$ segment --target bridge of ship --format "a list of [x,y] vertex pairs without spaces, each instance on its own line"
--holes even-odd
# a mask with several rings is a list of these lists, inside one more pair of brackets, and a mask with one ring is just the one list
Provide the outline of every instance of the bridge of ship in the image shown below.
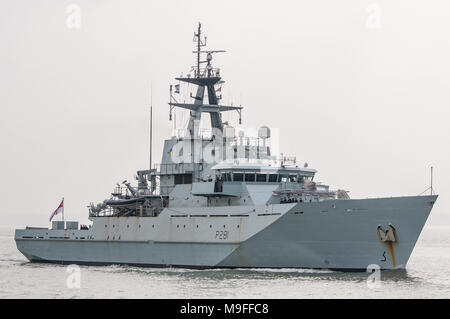
[[236,197],[240,196],[242,191],[240,186],[244,183],[248,185],[280,185],[280,189],[293,190],[303,188],[303,184],[312,182],[316,171],[312,169],[293,167],[282,167],[262,165],[236,164],[218,164],[211,169],[215,172],[215,179],[209,179],[198,182],[192,184],[192,194],[196,196],[218,197],[225,196],[232,196]]

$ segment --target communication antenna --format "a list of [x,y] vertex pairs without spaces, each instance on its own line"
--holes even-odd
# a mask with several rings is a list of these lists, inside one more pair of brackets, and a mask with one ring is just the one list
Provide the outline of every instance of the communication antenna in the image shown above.
[[[197,54],[197,61],[196,70],[193,66],[194,72],[194,77],[198,78],[202,77],[202,74],[200,65],[203,63],[207,64],[204,71],[203,75],[209,77],[212,75],[219,76],[220,72],[219,69],[213,69],[211,64],[212,58],[212,53],[218,53],[227,52],[224,50],[208,50],[202,51],[201,48],[206,46],[207,42],[207,38],[208,37],[204,36],[202,41],[201,30],[201,22],[198,26],[198,31],[195,33],[194,31],[194,37],[193,41],[197,43],[197,50],[192,52]],[[201,53],[206,54],[206,60],[201,61]]]
[[[170,105],[172,102],[172,85],[170,85],[169,89],[169,93]],[[172,111],[174,107],[172,106],[170,106],[169,117],[169,121],[172,121]]]
[[150,141],[149,159],[149,168],[151,172],[152,166],[152,85],[151,85],[150,108],[150,137],[149,135]]
[[430,177],[431,181],[430,186],[430,195],[433,195],[434,191],[433,193],[433,166],[431,166],[431,172]]
[[207,38],[205,36],[204,38],[204,42],[202,41],[201,36],[201,23],[199,22],[198,26],[198,30],[196,34],[194,31],[194,41],[197,42],[197,64],[196,77],[200,77],[200,59],[201,47],[207,46],[206,45]]

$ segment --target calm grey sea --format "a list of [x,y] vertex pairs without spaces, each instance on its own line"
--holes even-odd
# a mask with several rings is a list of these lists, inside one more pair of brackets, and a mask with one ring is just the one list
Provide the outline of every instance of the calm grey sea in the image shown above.
[[66,281],[69,275],[66,266],[30,263],[17,251],[13,238],[14,229],[0,227],[0,298],[450,298],[450,227],[439,227],[426,227],[412,255],[406,271],[381,272],[381,283],[379,288],[369,288],[367,284],[368,273],[347,273],[324,270],[271,269],[203,270],[146,268],[122,266],[80,266],[80,288],[68,288]]

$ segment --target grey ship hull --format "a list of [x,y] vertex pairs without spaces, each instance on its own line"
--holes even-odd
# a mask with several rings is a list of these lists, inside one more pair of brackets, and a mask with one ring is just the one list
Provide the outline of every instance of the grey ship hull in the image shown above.
[[[422,196],[353,200],[342,190],[330,191],[329,185],[313,182],[316,170],[306,167],[298,167],[295,160],[284,157],[276,159],[266,141],[274,146],[269,127],[259,128],[257,138],[236,133],[235,128],[223,125],[222,112],[237,111],[241,123],[242,106],[220,105],[216,92],[222,83],[219,70],[211,65],[212,53],[223,52],[202,49],[201,24],[195,33],[197,49],[197,67],[185,77],[175,78],[181,82],[198,86],[193,103],[174,103],[170,86],[170,113],[175,106],[190,111],[189,122],[183,133],[165,140],[160,169],[153,169],[150,161],[150,169],[137,172],[138,188],[125,181],[126,191],[120,184],[106,201],[88,207],[92,222],[91,229],[28,229],[16,230],[15,237],[18,249],[31,261],[85,264],[123,264],[207,268],[211,267],[324,268],[348,270],[365,269],[370,265],[377,264],[385,270],[405,267],[437,196]],[[208,113],[212,131],[205,135],[199,126],[202,115]],[[300,199],[303,203],[286,203]],[[70,222],[68,228],[77,228]]]
[[[322,268],[346,270],[365,270],[370,264],[377,264],[383,269],[401,269],[405,267],[437,196],[414,196],[389,198],[350,200],[329,200],[320,202],[238,207],[207,207],[208,217],[192,217],[193,211],[202,213],[200,209],[177,208],[176,211],[187,215],[173,215],[174,210],[167,209],[158,217],[135,217],[116,219],[112,217],[96,218],[91,230],[16,230],[15,238],[17,247],[30,261],[60,263],[91,264],[126,264],[146,266],[205,268],[217,267],[222,268]],[[382,242],[377,231],[378,225],[385,229],[390,225],[395,226],[396,242]],[[125,232],[131,228],[136,227],[136,232]],[[234,215],[230,214],[233,209],[240,210]],[[243,209],[250,213],[243,217]],[[224,210],[228,212],[228,216],[223,215]]]

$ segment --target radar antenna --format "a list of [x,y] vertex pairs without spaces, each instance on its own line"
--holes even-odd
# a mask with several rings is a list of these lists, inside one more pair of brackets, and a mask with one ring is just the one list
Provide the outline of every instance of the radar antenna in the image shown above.
[[[214,73],[215,77],[221,75],[219,69],[213,70],[211,63],[212,59],[212,53],[220,53],[227,52],[224,50],[206,50],[202,51],[201,48],[206,46],[207,41],[207,37],[205,35],[202,41],[201,32],[201,23],[199,23],[197,33],[194,32],[194,37],[193,41],[197,44],[197,50],[192,52],[197,54],[197,64],[195,70],[193,66],[194,72],[194,77],[199,78],[203,76],[211,77]],[[201,66],[204,62],[207,64],[204,71],[202,73]],[[201,53],[206,54],[206,60],[201,60]]]

